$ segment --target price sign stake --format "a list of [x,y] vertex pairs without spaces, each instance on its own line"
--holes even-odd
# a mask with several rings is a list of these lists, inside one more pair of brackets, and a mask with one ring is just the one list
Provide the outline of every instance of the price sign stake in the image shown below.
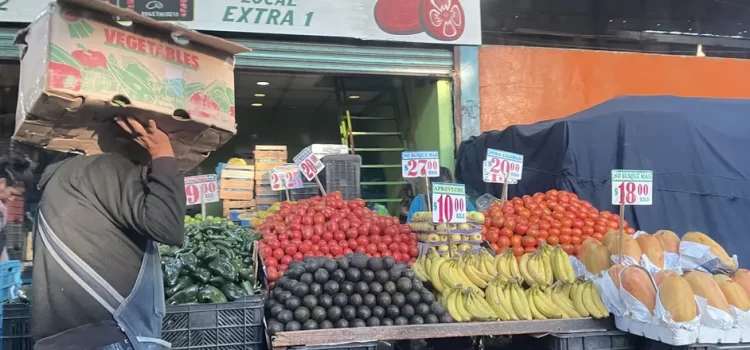
[[433,223],[443,223],[447,224],[447,232],[449,239],[449,256],[452,256],[453,244],[451,237],[450,224],[457,223],[466,223],[466,204],[465,185],[452,183],[442,183],[434,182],[432,185],[433,201],[432,205],[433,211]]
[[299,168],[301,172],[309,182],[315,180],[321,192],[325,196],[326,194],[325,189],[317,176],[319,173],[325,166],[318,158],[315,154],[312,153],[311,147],[308,146],[293,158],[294,162]]
[[187,177],[184,179],[186,199],[186,205],[201,205],[202,218],[205,220],[206,207],[206,203],[219,202],[219,192],[216,179],[216,175],[212,174],[207,175],[202,175]]
[[622,263],[622,254],[624,222],[624,209],[626,205],[652,205],[653,199],[653,171],[647,170],[611,170],[612,196],[612,204],[620,206],[619,217],[619,228],[618,232],[619,248],[619,262]]
[[503,183],[501,199],[503,203],[507,200],[508,184],[516,184],[522,177],[523,164],[524,156],[519,154],[488,148],[485,161],[483,164],[483,181],[489,183]]
[[419,178],[421,177],[425,179],[425,202],[428,208],[428,211],[432,211],[431,206],[429,182],[429,177],[439,177],[440,173],[440,169],[439,152],[435,151],[404,151],[401,156],[402,158],[402,178]]

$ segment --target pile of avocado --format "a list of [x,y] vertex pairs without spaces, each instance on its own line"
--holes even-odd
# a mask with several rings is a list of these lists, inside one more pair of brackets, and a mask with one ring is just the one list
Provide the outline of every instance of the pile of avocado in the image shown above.
[[433,293],[425,288],[405,263],[398,263],[391,257],[372,257],[368,259],[366,255],[358,253],[335,259],[316,257],[308,257],[303,262],[297,261],[291,263],[287,271],[276,282],[270,298],[266,302],[267,330],[272,335],[284,331],[292,331],[337,328],[446,323],[453,322],[452,318],[437,301]]
[[180,246],[172,246],[160,245],[159,249],[160,253],[166,303],[170,305],[202,303],[219,303],[238,300],[258,293],[261,287],[256,277],[256,269],[253,263],[252,254],[260,235],[220,218],[208,217],[202,221],[199,214],[194,218],[185,218],[186,222],[184,243]]

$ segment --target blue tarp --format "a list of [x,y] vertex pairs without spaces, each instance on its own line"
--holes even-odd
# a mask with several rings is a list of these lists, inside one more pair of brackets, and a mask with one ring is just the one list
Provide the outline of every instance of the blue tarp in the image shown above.
[[610,169],[654,170],[653,206],[631,206],[626,209],[626,218],[631,226],[649,232],[668,228],[681,235],[689,231],[700,231],[708,234],[725,247],[730,254],[738,254],[742,267],[750,267],[750,213],[750,100],[687,98],[660,96],[656,97],[619,97],[565,118],[484,133],[462,143],[457,154],[456,178],[473,191],[500,196],[501,185],[482,183],[482,164],[488,147],[524,154],[523,178],[518,185],[510,185],[509,197],[556,189],[568,189],[601,210],[618,211],[611,203]]

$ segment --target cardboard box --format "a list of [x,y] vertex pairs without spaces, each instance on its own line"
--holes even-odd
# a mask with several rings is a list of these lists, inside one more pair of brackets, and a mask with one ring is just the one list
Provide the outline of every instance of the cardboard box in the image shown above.
[[[112,130],[117,128],[113,121],[115,116],[132,116],[145,123],[151,118],[169,135],[182,170],[190,170],[237,133],[234,112],[234,55],[249,50],[235,43],[141,16],[133,12],[101,1],[79,0],[62,0],[50,4],[36,20],[17,35],[16,43],[21,45],[21,72],[15,136],[17,140],[55,150],[91,154],[121,149],[119,143],[109,144]],[[113,19],[133,22],[127,26]]]

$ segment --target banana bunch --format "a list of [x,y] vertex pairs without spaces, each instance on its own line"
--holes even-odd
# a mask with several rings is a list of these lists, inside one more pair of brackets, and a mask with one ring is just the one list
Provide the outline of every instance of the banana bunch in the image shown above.
[[414,272],[418,279],[423,282],[426,282],[430,280],[429,274],[432,263],[435,256],[439,257],[439,255],[434,247],[430,247],[427,254],[421,256],[413,263],[411,268]]
[[549,319],[569,318],[561,309],[561,308],[552,301],[551,296],[542,291],[539,286],[534,286],[526,290],[527,297],[532,315],[533,318],[542,320]]
[[502,277],[498,276],[491,281],[485,291],[485,299],[498,318],[503,321],[520,320],[520,317],[516,313],[511,301],[510,290],[508,282],[504,282]]
[[554,278],[552,269],[551,258],[551,253],[545,253],[543,249],[537,252],[529,254],[524,254],[519,262],[519,270],[522,277],[528,286],[533,286],[537,285],[543,288],[550,286],[553,282]]
[[519,263],[513,254],[511,249],[507,249],[503,254],[496,255],[493,262],[498,275],[506,284],[512,279],[521,280],[521,283],[523,278],[520,272]]
[[[575,279],[575,273],[568,254],[559,245],[552,250],[549,254],[553,275],[556,280],[569,283],[573,283]],[[546,248],[550,247],[547,245],[543,245],[543,252]]]
[[578,281],[572,285],[569,292],[569,296],[572,301],[576,311],[583,317],[605,318],[609,316],[609,313],[602,301],[600,294],[591,281]]
[[[451,258],[443,257],[439,258],[438,262],[442,262],[437,269],[437,276],[442,284],[447,287],[459,285],[463,285],[466,288],[471,288],[484,297],[484,292],[466,273],[468,264],[460,258],[456,256]],[[436,269],[434,265],[432,270]]]
[[463,254],[460,259],[464,262],[464,271],[466,275],[473,284],[482,289],[486,289],[489,282],[498,274],[493,264],[493,259],[486,250],[482,250],[479,254]]

